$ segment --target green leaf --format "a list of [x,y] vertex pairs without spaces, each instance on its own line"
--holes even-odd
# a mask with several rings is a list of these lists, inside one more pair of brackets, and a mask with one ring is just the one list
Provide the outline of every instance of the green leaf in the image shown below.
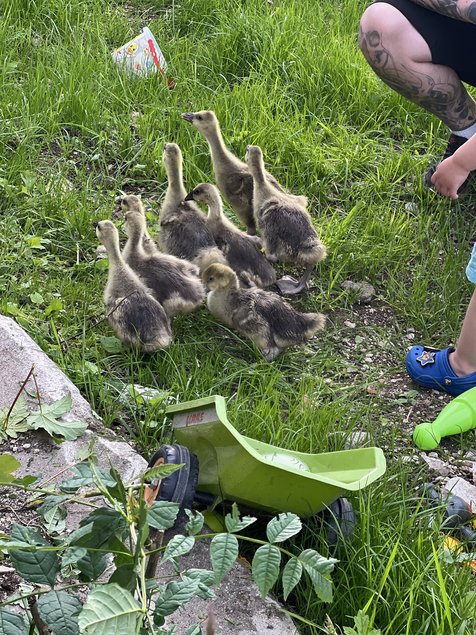
[[149,469],[144,473],[142,479],[150,482],[160,480],[165,478],[169,476],[184,466],[184,464],[164,464]]
[[15,438],[17,437],[18,433],[24,432],[30,429],[30,425],[27,421],[29,414],[29,410],[26,402],[24,398],[20,396],[14,405],[9,415],[8,414],[11,406],[7,407],[0,412],[0,440],[8,437]]
[[359,610],[357,615],[353,617],[355,629],[350,627],[344,626],[343,629],[345,635],[381,635],[381,629],[370,629],[370,619],[364,611]]
[[44,302],[44,298],[43,297],[40,293],[36,292],[31,293],[29,296],[30,301],[34,304],[40,304]]
[[62,436],[69,440],[74,440],[83,434],[87,427],[87,423],[80,421],[60,421],[57,419],[71,410],[72,401],[71,396],[68,392],[60,399],[50,404],[42,404],[38,412],[29,415],[27,421],[30,427],[34,429],[44,428],[51,436]]
[[118,471],[114,468],[110,466],[110,475],[115,482],[114,486],[106,484],[106,488],[110,495],[125,506],[127,505],[128,496],[123,483],[120,475]]
[[284,599],[286,600],[291,592],[301,579],[303,569],[303,565],[298,559],[293,557],[289,559],[285,566],[283,570],[282,577],[283,591]]
[[[84,487],[95,483],[95,477],[89,465],[85,463],[78,464],[71,469],[72,477],[60,483],[60,489],[68,494],[72,494],[82,487]],[[96,468],[96,473],[100,476],[101,480],[105,486],[116,486],[116,481],[109,473],[99,468]]]
[[133,635],[138,632],[142,615],[141,608],[130,593],[116,584],[108,584],[91,590],[78,619],[81,635]]
[[208,569],[195,568],[191,568],[183,573],[189,578],[199,580],[200,582],[209,586],[213,584],[215,580],[215,573]]
[[236,502],[232,504],[232,513],[225,516],[225,524],[228,532],[232,533],[240,531],[256,521],[256,517],[244,516],[241,520]]
[[80,571],[78,578],[82,581],[90,582],[96,580],[104,572],[108,565],[108,558],[106,553],[95,551],[87,551],[85,556],[78,560],[76,566]]
[[8,454],[0,454],[0,482],[7,483],[13,481],[14,479],[13,473],[20,467],[21,467],[21,463],[12,455]]
[[164,616],[169,615],[182,606],[195,596],[198,589],[198,581],[184,576],[180,581],[173,581],[167,584],[164,591],[156,600],[156,607],[155,612],[159,615]]
[[82,604],[78,597],[62,591],[53,591],[39,596],[37,602],[40,616],[48,628],[56,635],[79,635],[78,616],[82,608]]
[[267,544],[258,548],[254,555],[252,562],[252,575],[260,591],[262,598],[265,598],[268,593],[275,583],[279,575],[281,558],[281,552],[275,545]]
[[281,542],[300,532],[302,528],[302,524],[301,521],[297,515],[292,513],[281,513],[276,519],[276,517],[270,520],[266,529],[268,539],[270,543]]
[[298,558],[311,579],[317,596],[324,602],[332,602],[332,583],[327,577],[332,571],[337,560],[332,558],[327,559],[321,556],[316,550],[308,549],[299,554]]
[[29,627],[22,616],[11,612],[4,608],[0,608],[0,633],[3,635],[28,635],[29,631]]
[[206,569],[191,568],[184,572],[183,575],[198,581],[198,590],[196,594],[199,597],[203,599],[212,599],[216,596],[210,587],[215,583],[215,576],[214,572]]
[[185,635],[202,635],[202,631],[199,625],[193,625],[189,627],[186,632]]
[[185,510],[189,520],[186,525],[186,529],[189,535],[197,535],[202,530],[204,523],[204,517],[201,512],[197,511]]
[[54,298],[49,304],[45,310],[44,312],[45,316],[49,316],[52,313],[56,313],[63,309],[63,305],[62,301],[58,298]]
[[87,552],[86,548],[82,547],[69,547],[64,551],[63,556],[61,560],[61,568],[63,569],[69,566],[73,566],[80,560],[86,556]]
[[39,584],[46,584],[52,587],[55,581],[57,572],[59,571],[59,562],[55,551],[41,551],[35,547],[51,547],[51,545],[38,533],[25,526],[14,524],[12,528],[11,535],[12,539],[26,543],[30,546],[30,550],[24,549],[14,549],[10,551],[10,559],[18,574],[26,580]]
[[43,243],[47,244],[51,241],[44,239],[38,236],[32,236],[27,239],[27,242],[31,249],[44,249]]
[[116,583],[123,588],[129,590],[132,594],[135,590],[138,577],[136,570],[136,565],[132,562],[130,562],[117,567],[107,582],[111,583]]
[[215,574],[215,579],[216,583],[220,583],[232,567],[238,555],[238,539],[232,534],[222,533],[215,536],[210,543],[210,557],[213,570]]
[[148,509],[147,518],[150,527],[160,530],[165,530],[174,526],[177,515],[179,511],[179,504],[177,503],[166,501],[153,501],[152,506]]
[[187,554],[193,547],[195,543],[195,538],[192,536],[185,536],[178,534],[171,539],[167,545],[163,556],[162,561],[171,560],[183,555]]
[[370,623],[370,619],[368,615],[361,610],[359,610],[357,615],[354,618],[354,624],[359,635],[367,635],[369,629]]
[[109,353],[120,353],[123,349],[121,342],[119,339],[113,336],[108,337],[104,336],[101,336],[100,339],[101,344],[105,351]]
[[106,543],[112,535],[122,536],[127,532],[128,528],[127,521],[120,512],[110,508],[102,507],[93,511],[87,516],[81,520],[80,527],[86,526],[93,522],[92,533],[96,535],[96,546],[100,546]]
[[68,497],[64,495],[52,495],[46,497],[43,504],[38,508],[38,512],[42,517],[45,523],[45,527],[48,534],[54,533],[61,533],[65,530],[67,512],[64,504],[68,499]]

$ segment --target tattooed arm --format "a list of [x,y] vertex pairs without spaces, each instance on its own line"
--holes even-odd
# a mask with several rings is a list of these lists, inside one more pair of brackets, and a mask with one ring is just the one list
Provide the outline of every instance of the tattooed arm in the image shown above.
[[410,0],[413,2],[428,9],[441,14],[445,16],[474,24],[476,24],[476,0]]

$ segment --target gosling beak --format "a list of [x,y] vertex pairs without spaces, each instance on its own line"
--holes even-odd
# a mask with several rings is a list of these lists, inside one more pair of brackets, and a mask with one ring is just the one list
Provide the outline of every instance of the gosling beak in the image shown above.
[[194,200],[193,192],[189,192],[191,193],[188,193],[184,199],[184,201],[187,201]]
[[98,226],[100,224],[96,221],[95,220],[92,224],[92,225],[95,230]]
[[195,113],[191,112],[181,113],[181,118],[190,123],[192,123],[195,115]]

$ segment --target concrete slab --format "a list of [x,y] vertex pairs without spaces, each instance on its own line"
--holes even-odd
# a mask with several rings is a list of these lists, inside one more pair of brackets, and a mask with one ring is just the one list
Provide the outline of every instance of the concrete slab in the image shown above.
[[[42,398],[47,403],[51,403],[69,392],[72,397],[72,409],[65,418],[82,420],[88,423],[89,428],[80,439],[57,444],[43,431],[24,433],[17,438],[0,443],[0,453],[12,452],[21,463],[19,474],[41,474],[44,479],[49,478],[62,469],[61,480],[67,477],[67,466],[73,464],[79,452],[93,440],[100,465],[107,469],[111,462],[125,481],[130,481],[146,467],[146,461],[134,451],[131,446],[103,426],[77,388],[21,327],[8,317],[0,316],[0,409],[10,406],[33,364],[35,374]],[[186,607],[169,618],[169,622],[177,625],[179,635],[183,634],[191,623],[202,623],[211,607],[217,622],[216,635],[251,635],[269,633],[276,635],[294,635],[298,632],[290,619],[280,609],[279,605],[270,598],[262,600],[248,570],[237,562],[216,592],[217,598],[211,602],[198,599],[192,601]],[[183,562],[184,567],[210,568],[207,545],[201,542]],[[74,506],[68,516],[68,529],[76,526],[84,512],[79,506]],[[18,516],[13,513],[12,518],[18,522]],[[29,388],[36,389],[32,383]]]

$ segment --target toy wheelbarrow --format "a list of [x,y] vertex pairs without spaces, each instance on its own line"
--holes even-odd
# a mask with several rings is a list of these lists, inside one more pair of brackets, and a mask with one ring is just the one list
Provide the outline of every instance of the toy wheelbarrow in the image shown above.
[[147,494],[149,500],[166,500],[178,502],[183,509],[191,508],[193,502],[212,506],[223,501],[234,501],[239,505],[258,509],[268,513],[292,512],[304,518],[309,517],[324,509],[345,493],[357,491],[367,486],[384,474],[386,467],[385,456],[380,448],[372,447],[316,454],[310,454],[284,449],[243,436],[228,422],[225,398],[217,395],[167,407],[166,413],[173,415],[173,433],[176,444],[161,446],[149,462],[149,467],[167,463],[182,463],[183,467],[161,481],[150,484]]

